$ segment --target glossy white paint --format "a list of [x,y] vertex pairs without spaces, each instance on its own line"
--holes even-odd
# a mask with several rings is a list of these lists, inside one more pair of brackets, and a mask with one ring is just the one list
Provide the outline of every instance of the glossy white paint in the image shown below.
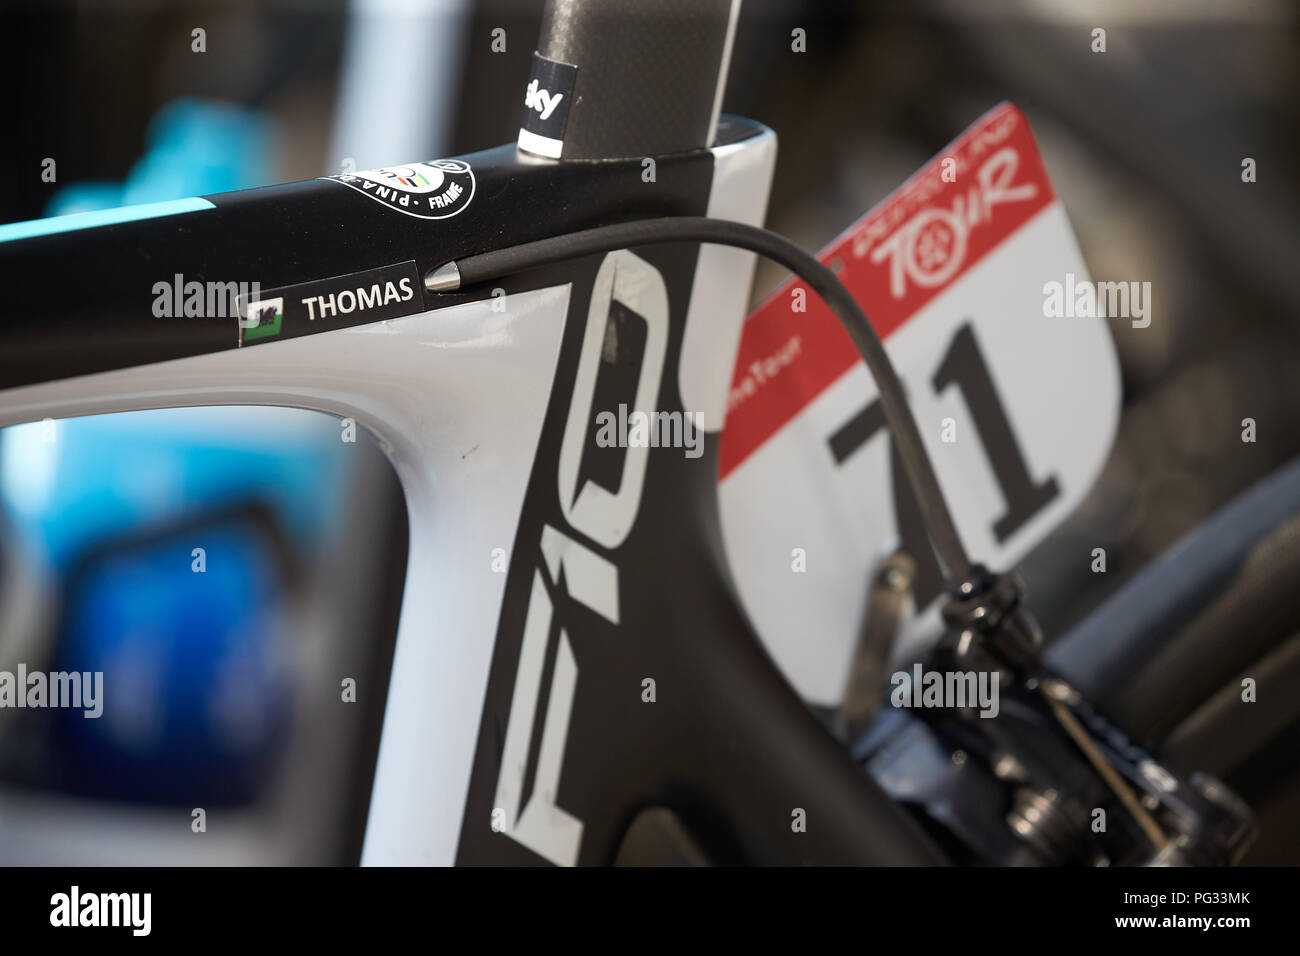
[[[695,274],[679,366],[679,379],[685,411],[702,413],[705,431],[721,431],[741,332],[748,309],[749,298],[757,257],[753,252],[718,245],[702,245]],[[707,208],[707,216],[761,226],[765,220],[767,203],[777,155],[777,136],[768,128],[759,135],[735,144],[715,148],[715,177]]]
[[568,285],[510,296],[503,314],[484,301],[365,326],[0,393],[0,424],[160,407],[243,404],[298,406],[352,418],[375,435],[397,469],[405,494],[410,523],[410,555],[363,862],[449,864],[454,858],[505,579],[490,569],[492,548],[510,551],[554,373],[569,295]]

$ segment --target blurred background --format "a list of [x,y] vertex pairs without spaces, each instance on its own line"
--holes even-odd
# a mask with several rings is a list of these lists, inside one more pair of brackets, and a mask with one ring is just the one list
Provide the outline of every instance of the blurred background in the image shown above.
[[[405,569],[406,515],[398,481],[382,451],[362,431],[349,443],[339,421],[321,413],[288,408],[220,407],[133,412],[13,426],[0,431],[0,671],[102,672],[101,715],[89,720],[76,708],[0,709],[0,864],[329,863],[358,859]],[[195,807],[222,839],[192,839]],[[355,683],[354,703],[342,707],[345,679]]]
[[[812,250],[823,246],[989,108],[1006,98],[1024,109],[1096,280],[1150,278],[1163,319],[1136,335],[1111,322],[1123,369],[1125,406],[1118,441],[1098,485],[1082,509],[1021,567],[1047,633],[1060,634],[1217,509],[1300,452],[1300,287],[1300,16],[1290,0],[909,0],[905,2],[744,0],[724,108],[773,126],[781,142],[768,225]],[[86,859],[164,862],[213,851],[230,861],[346,862],[356,860],[383,696],[342,717],[319,696],[339,684],[309,674],[386,675],[405,553],[404,506],[390,467],[367,439],[341,444],[337,421],[312,413],[257,408],[147,412],[62,423],[58,442],[44,442],[36,424],[0,433],[0,661],[43,659],[82,669],[119,654],[143,701],[128,725],[30,717],[20,734],[0,722],[0,862]],[[0,104],[0,222],[195,195],[482,149],[515,139],[542,0],[116,0],[9,0],[1,9],[0,74],[9,93]],[[183,805],[216,782],[246,841],[201,852],[150,808]],[[197,593],[171,559],[201,537],[222,577]],[[266,693],[235,695],[222,687],[245,671]],[[1109,573],[1092,575],[1079,556],[1105,546]],[[760,299],[784,277],[763,263],[753,296]],[[1108,31],[1104,58],[1088,48],[1093,27]],[[807,55],[790,51],[794,27],[807,30]],[[1240,421],[1258,422],[1257,442],[1240,442]],[[1256,160],[1257,182],[1241,183],[1242,158]],[[373,505],[359,513],[340,504],[359,496]],[[57,161],[54,181],[41,177],[47,157]]]

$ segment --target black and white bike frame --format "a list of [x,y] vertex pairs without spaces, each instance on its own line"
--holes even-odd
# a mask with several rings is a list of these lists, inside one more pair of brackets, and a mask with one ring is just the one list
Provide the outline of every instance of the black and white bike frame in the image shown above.
[[[533,78],[565,85],[571,98],[558,161],[506,146],[433,167],[454,189],[442,208],[427,204],[427,189],[361,174],[206,197],[129,221],[0,241],[0,269],[8,293],[0,317],[0,425],[138,409],[235,404],[305,407],[352,419],[374,435],[397,469],[406,497],[411,537],[404,595],[363,852],[364,864],[611,863],[635,818],[649,808],[669,807],[716,861],[921,863],[935,859],[931,846],[810,714],[763,651],[735,598],[722,549],[717,500],[717,444],[755,260],[749,252],[688,244],[622,250],[512,276],[497,287],[448,296],[427,293],[418,280],[433,266],[464,255],[621,220],[688,213],[761,224],[776,157],[776,135],[754,122],[717,116],[738,3],[727,0],[697,5],[715,31],[702,39],[708,95],[677,89],[679,112],[600,123],[600,102],[647,103],[645,65],[607,48],[620,33],[576,20],[583,3],[551,2]],[[258,281],[262,300],[281,298],[278,332],[252,337],[247,315],[183,319],[153,315],[154,286],[179,275],[190,281]],[[593,413],[623,404],[638,411],[697,414],[705,429],[704,453],[695,459],[672,447],[600,448],[593,442]],[[690,70],[661,69],[652,79],[672,101],[674,82],[702,83]],[[795,834],[790,815],[801,808],[817,825]],[[377,314],[359,293],[377,287],[386,293]],[[693,148],[657,134],[698,136],[704,135]],[[634,148],[640,134],[656,143],[645,153]],[[337,307],[301,309],[316,297]]]

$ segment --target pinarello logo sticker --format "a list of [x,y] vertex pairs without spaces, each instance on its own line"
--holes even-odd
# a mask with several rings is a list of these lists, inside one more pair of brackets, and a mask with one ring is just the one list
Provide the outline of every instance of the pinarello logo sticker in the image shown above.
[[445,219],[457,214],[467,207],[474,194],[475,178],[469,163],[462,160],[445,159],[343,174],[332,178],[395,210],[411,216],[427,219]]

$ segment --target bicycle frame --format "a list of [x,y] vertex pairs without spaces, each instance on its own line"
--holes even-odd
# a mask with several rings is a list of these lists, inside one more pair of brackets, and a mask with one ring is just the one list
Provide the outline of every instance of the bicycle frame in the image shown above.
[[[689,213],[761,224],[775,161],[776,135],[755,123],[716,115],[724,69],[712,79],[710,146],[594,162],[537,160],[511,146],[441,162],[207,197],[142,218],[0,242],[0,268],[11,290],[0,323],[0,425],[148,408],[239,404],[300,406],[351,419],[372,432],[400,475],[411,523],[406,583],[363,853],[363,863],[612,862],[638,814],[669,806],[713,859],[722,861],[920,863],[938,859],[929,843],[815,720],[761,648],[734,595],[722,550],[717,500],[718,439],[754,262],[748,252],[688,244],[625,250],[514,276],[489,293],[430,295],[418,281],[430,268],[460,255],[625,219]],[[623,404],[642,412],[700,416],[705,435],[699,458],[673,446],[601,448],[592,442],[591,413]],[[200,282],[258,282],[230,316],[159,316],[152,305],[177,275]],[[789,825],[798,810],[816,822],[802,834]],[[582,144],[574,110],[564,142]],[[71,278],[90,287],[53,297]]]

